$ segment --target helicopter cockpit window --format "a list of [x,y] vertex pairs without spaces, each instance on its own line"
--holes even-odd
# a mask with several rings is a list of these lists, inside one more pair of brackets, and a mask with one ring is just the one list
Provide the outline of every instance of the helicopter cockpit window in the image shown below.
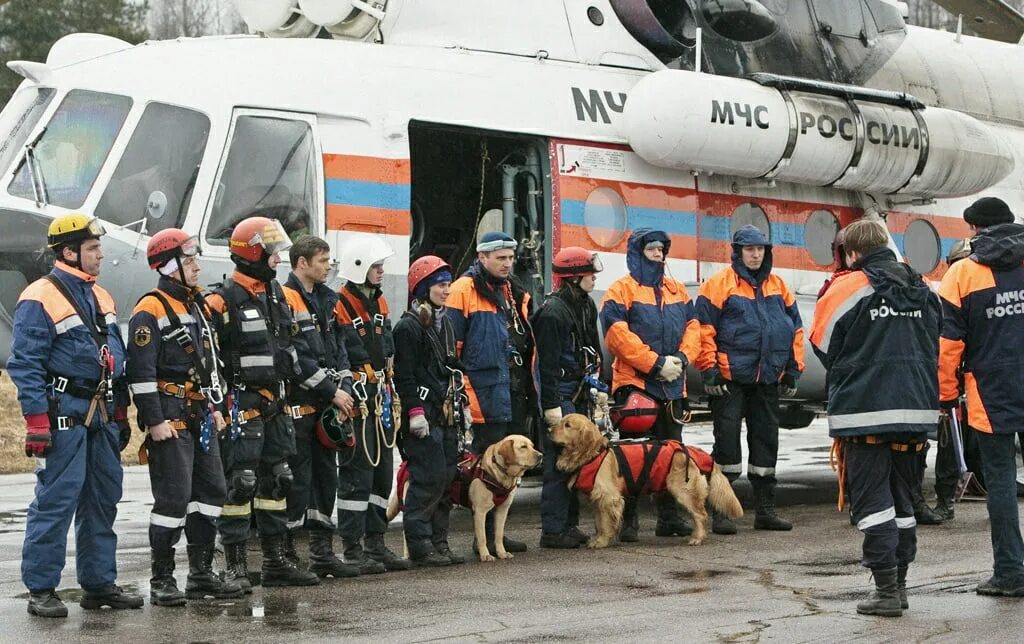
[[247,115],[237,118],[233,137],[219,184],[206,233],[207,240],[214,244],[226,244],[235,225],[245,218],[256,215],[279,219],[292,239],[314,231],[312,225],[316,196],[316,152],[312,131],[307,122],[272,117]]
[[867,5],[875,21],[877,29],[881,33],[885,33],[895,31],[902,31],[907,27],[900,8],[893,4],[884,0],[868,0]]
[[0,171],[5,171],[22,151],[29,135],[51,102],[56,92],[51,88],[33,88],[26,89],[15,94],[5,110],[5,114],[0,124]]
[[132,105],[132,100],[128,97],[83,90],[72,90],[65,97],[42,133],[32,152],[22,156],[22,161],[7,190],[11,195],[67,208],[78,208],[82,206],[120,131]]
[[813,0],[813,5],[820,29],[831,35],[858,38],[865,29],[865,22],[859,1],[852,3],[848,0]]
[[[95,211],[97,217],[119,225],[128,225],[146,218],[146,232],[151,235],[161,230],[182,225],[192,194],[210,129],[210,122],[207,116],[197,111],[160,103],[150,103],[146,108],[112,177]],[[151,200],[167,206],[161,208],[146,207]]]

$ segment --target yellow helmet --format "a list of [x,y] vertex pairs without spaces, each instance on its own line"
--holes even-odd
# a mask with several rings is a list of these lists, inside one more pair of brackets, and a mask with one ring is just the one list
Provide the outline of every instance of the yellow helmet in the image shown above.
[[100,239],[106,232],[99,220],[82,213],[69,213],[55,218],[48,227],[47,245],[52,249],[68,244],[78,243],[91,239]]

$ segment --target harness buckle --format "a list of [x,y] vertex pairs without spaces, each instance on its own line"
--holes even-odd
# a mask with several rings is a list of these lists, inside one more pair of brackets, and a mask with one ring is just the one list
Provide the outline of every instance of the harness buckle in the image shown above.
[[67,378],[62,376],[57,376],[51,383],[55,392],[64,393],[69,382]]
[[67,416],[58,416],[56,418],[58,431],[66,431],[72,428],[74,424],[71,418]]
[[383,314],[378,313],[373,315],[373,321],[374,325],[379,327],[383,327],[386,319]]
[[427,401],[428,397],[430,393],[430,389],[428,387],[420,385],[418,389],[418,395],[421,401]]
[[355,330],[360,330],[364,325],[363,319],[360,317],[356,317],[352,319],[352,325]]
[[300,420],[302,417],[301,409],[301,405],[293,405],[289,407],[290,414],[293,420]]
[[357,400],[364,402],[368,399],[368,395],[366,389],[367,376],[365,372],[360,372],[358,379],[354,380],[353,385],[353,392]]

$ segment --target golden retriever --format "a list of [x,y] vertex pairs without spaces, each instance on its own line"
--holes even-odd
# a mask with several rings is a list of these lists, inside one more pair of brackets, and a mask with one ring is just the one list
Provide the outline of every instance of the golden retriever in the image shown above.
[[[709,500],[711,505],[731,518],[742,517],[743,510],[728,481],[716,463],[708,481],[691,458],[682,452],[676,452],[672,456],[665,487],[681,505],[694,517],[695,527],[688,545],[700,545],[706,539],[708,518],[704,503]],[[618,532],[622,519],[626,483],[619,470],[618,460],[614,457],[606,457],[598,469],[593,488],[589,495],[594,507],[596,533],[587,544],[591,548],[606,548]],[[577,474],[581,468],[609,449],[609,441],[587,417],[579,414],[569,414],[551,429],[551,440],[562,447],[556,466],[562,471]],[[570,486],[575,485],[577,476],[570,478]]]
[[[468,493],[463,495],[473,513],[475,539],[480,562],[495,561],[486,543],[485,520],[487,514],[494,509],[494,544],[497,558],[508,559],[514,557],[504,549],[504,532],[507,516],[523,474],[541,463],[542,455],[527,436],[512,434],[487,448],[475,465],[479,472],[467,472],[468,479]],[[386,513],[387,520],[391,521],[400,511],[400,498],[405,499],[409,483],[406,482],[403,490],[393,489]],[[495,493],[480,476],[486,479],[495,487],[507,492],[507,498],[498,506],[495,502]],[[467,481],[455,481],[453,485],[463,484]]]

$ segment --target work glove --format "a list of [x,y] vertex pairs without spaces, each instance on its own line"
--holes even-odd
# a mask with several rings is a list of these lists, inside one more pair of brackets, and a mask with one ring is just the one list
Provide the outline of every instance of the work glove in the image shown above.
[[544,410],[543,414],[546,425],[551,428],[561,422],[563,416],[561,408],[555,408]]
[[717,372],[713,370],[707,370],[702,375],[705,392],[710,396],[715,396],[719,397],[728,395],[729,391],[725,382]]
[[683,372],[684,365],[681,359],[675,356],[666,356],[663,365],[659,371],[658,378],[666,382],[673,382],[681,376]]
[[420,407],[410,409],[409,418],[409,423],[408,428],[410,433],[416,438],[422,439],[428,436],[429,432],[429,424],[424,415],[424,410]]
[[781,398],[792,398],[796,396],[797,392],[797,378],[791,375],[785,374],[780,382],[779,391]]
[[25,415],[26,429],[25,454],[29,457],[45,457],[52,445],[52,440],[50,422],[47,414],[44,413],[40,414]]
[[115,409],[113,419],[119,430],[119,451],[123,451],[129,444],[131,437],[131,428],[127,416],[127,408],[120,407]]

